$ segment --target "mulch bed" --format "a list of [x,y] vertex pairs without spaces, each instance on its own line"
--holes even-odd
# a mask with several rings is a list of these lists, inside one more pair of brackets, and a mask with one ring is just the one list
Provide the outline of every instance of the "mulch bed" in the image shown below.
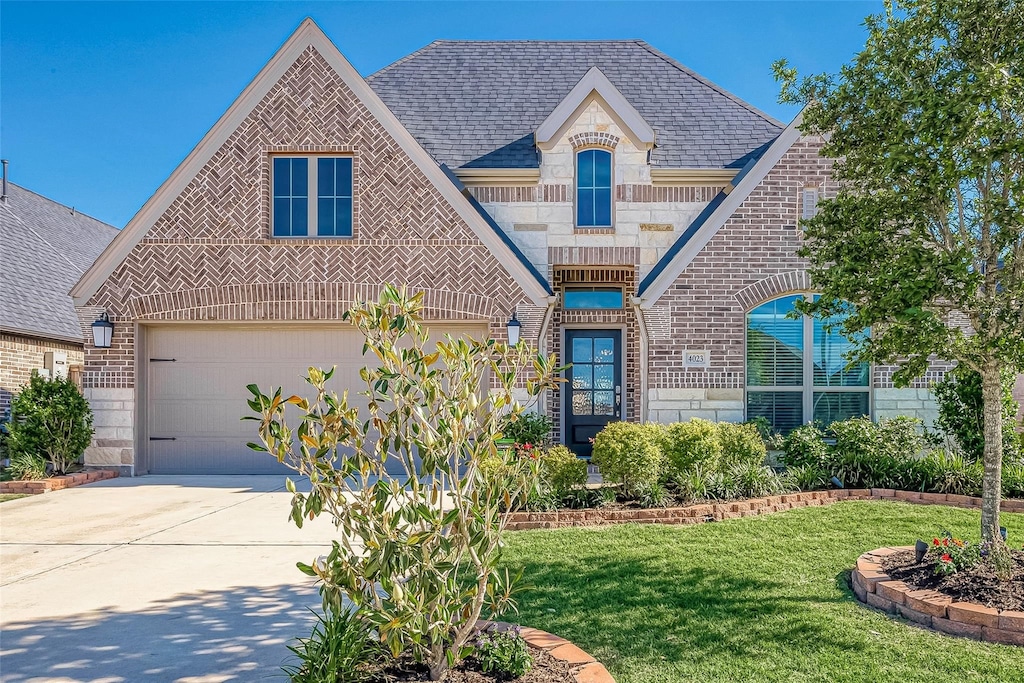
[[1000,610],[1011,610],[1024,611],[1024,551],[1011,550],[1014,568],[1011,579],[1007,581],[999,579],[989,565],[985,564],[947,576],[935,573],[936,561],[926,556],[921,564],[916,564],[914,551],[905,551],[889,555],[882,563],[882,569],[893,579],[902,581],[918,589],[931,589],[951,597],[957,601],[969,602]]
[[[568,662],[557,659],[544,650],[530,647],[533,658],[533,665],[528,673],[522,677],[513,679],[497,678],[492,674],[483,673],[474,658],[468,658],[462,665],[448,671],[442,679],[442,683],[494,683],[500,681],[519,683],[577,683],[571,666]],[[427,667],[405,656],[384,670],[380,679],[381,683],[388,682],[425,682],[430,680]]]

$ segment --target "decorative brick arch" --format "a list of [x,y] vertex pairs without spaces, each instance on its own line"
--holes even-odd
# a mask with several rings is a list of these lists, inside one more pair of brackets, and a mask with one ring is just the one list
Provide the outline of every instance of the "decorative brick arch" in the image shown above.
[[[135,297],[128,302],[131,316],[139,320],[194,320],[249,321],[280,320],[293,321],[340,320],[345,311],[358,301],[378,299],[381,284],[332,282],[270,282],[191,289]],[[496,314],[494,301],[489,297],[441,289],[424,289],[424,318],[438,320],[489,320]]]
[[800,270],[776,274],[756,282],[736,292],[734,296],[744,311],[748,311],[760,304],[787,294],[806,292],[812,289],[808,272]]
[[602,147],[610,150],[614,150],[620,141],[619,137],[606,132],[583,132],[572,135],[568,140],[574,150],[578,150],[587,147]]

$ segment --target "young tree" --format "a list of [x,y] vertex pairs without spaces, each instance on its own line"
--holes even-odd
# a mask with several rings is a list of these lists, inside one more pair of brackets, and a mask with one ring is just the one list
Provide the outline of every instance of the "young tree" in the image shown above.
[[[507,418],[524,411],[513,395],[521,387],[532,398],[560,383],[553,356],[534,355],[526,343],[513,347],[496,341],[449,337],[434,345],[421,321],[423,293],[409,295],[389,285],[383,288],[379,301],[356,306],[344,315],[365,337],[363,352],[374,365],[361,371],[366,409],[353,405],[347,391],[340,397],[326,388],[333,372],[310,368],[307,379],[314,397],[283,397],[280,387],[265,394],[250,384],[252,416],[244,418],[259,421],[259,444],[249,444],[252,449],[267,452],[310,481],[310,493],[299,493],[290,479],[293,523],[301,527],[304,521],[327,513],[340,533],[329,555],[299,569],[320,580],[325,610],[341,614],[345,597],[374,628],[395,657],[406,650],[429,666],[431,680],[441,680],[446,670],[466,656],[483,609],[496,616],[513,607],[514,578],[497,566],[512,500],[521,496],[539,477],[537,461],[495,448]],[[480,465],[496,457],[505,458],[504,477],[486,476]]]
[[783,59],[773,66],[782,87],[781,101],[805,104],[801,131],[825,136],[822,154],[836,160],[837,196],[822,202],[817,215],[804,223],[806,243],[800,254],[809,259],[812,282],[821,294],[819,300],[802,302],[803,312],[823,318],[849,312],[841,329],[850,335],[872,328],[855,351],[861,358],[900,365],[896,380],[902,383],[923,373],[931,356],[957,361],[981,374],[984,409],[984,472],[982,536],[998,540],[1002,449],[1000,372],[1005,366],[1019,371],[1024,365],[1024,6],[1019,0],[889,0],[882,14],[867,18],[868,39],[864,49],[836,75],[823,74],[802,78]]

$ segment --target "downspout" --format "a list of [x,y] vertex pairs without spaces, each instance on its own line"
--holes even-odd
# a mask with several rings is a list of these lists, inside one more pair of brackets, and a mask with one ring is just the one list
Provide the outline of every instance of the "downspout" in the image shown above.
[[[556,296],[551,296],[547,298],[547,304],[541,324],[537,340],[537,346],[538,352],[546,356],[547,352],[544,342],[546,338],[557,300]],[[541,414],[548,415],[548,401],[549,391],[545,391],[541,397],[538,407]]]
[[648,422],[648,405],[649,401],[648,390],[649,358],[649,338],[640,298],[635,296],[630,298],[630,302],[634,309],[637,317],[640,340],[639,354],[640,386],[639,419],[641,423]]

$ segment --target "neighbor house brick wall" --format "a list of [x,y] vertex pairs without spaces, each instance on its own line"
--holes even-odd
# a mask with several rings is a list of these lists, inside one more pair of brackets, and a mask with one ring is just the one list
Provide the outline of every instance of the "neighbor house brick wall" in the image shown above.
[[21,387],[28,383],[33,371],[44,367],[44,357],[47,352],[66,352],[69,369],[83,364],[83,346],[60,341],[40,339],[26,336],[10,334],[0,334],[0,418],[8,415],[13,397],[19,393]]
[[[134,323],[161,320],[233,321],[337,320],[357,300],[376,297],[383,283],[391,282],[426,291],[427,316],[435,319],[488,321],[492,337],[503,338],[509,313],[516,307],[525,321],[541,321],[516,281],[314,48],[302,54],[109,277],[82,312],[82,322],[94,320],[97,311],[106,309],[115,325],[112,349],[86,348],[85,386],[109,413],[109,445],[98,437],[85,458],[98,460],[129,459],[124,416],[134,409],[135,368]],[[354,156],[355,221],[353,238],[283,240],[270,238],[269,179],[271,154],[284,151],[344,153]],[[524,339],[536,338],[538,324],[524,325]]]

